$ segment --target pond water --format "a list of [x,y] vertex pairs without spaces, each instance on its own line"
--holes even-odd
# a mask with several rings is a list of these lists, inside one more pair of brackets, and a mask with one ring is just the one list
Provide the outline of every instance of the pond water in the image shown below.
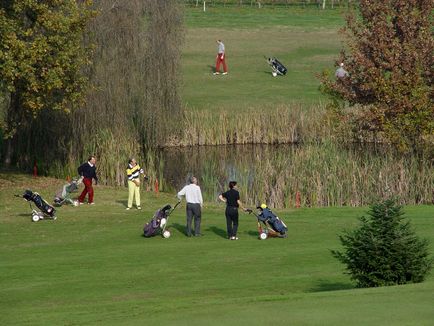
[[173,191],[179,190],[187,181],[189,176],[197,175],[205,200],[216,201],[219,194],[227,189],[228,182],[232,180],[237,181],[243,201],[249,204],[264,202],[273,207],[292,207],[299,204],[303,206],[335,206],[348,205],[352,206],[367,205],[382,197],[393,196],[399,197],[403,203],[429,203],[433,200],[434,170],[431,162],[419,162],[412,156],[406,157],[396,154],[384,147],[366,146],[358,146],[346,148],[333,144],[309,145],[300,146],[282,145],[242,145],[220,146],[202,146],[178,148],[166,148],[159,154],[163,167],[161,173],[167,186]]

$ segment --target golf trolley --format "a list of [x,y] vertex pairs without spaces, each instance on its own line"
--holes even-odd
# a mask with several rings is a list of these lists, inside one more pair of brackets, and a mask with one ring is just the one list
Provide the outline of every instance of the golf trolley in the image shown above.
[[74,206],[78,206],[79,202],[77,200],[73,200],[71,197],[72,193],[78,190],[79,185],[81,185],[83,180],[83,176],[78,177],[80,178],[74,179],[70,182],[64,185],[63,186],[62,188],[58,190],[54,197],[54,206],[61,206],[65,204],[70,204]]
[[177,203],[172,209],[172,206],[168,204],[162,208],[156,211],[153,217],[150,222],[146,223],[143,229],[144,237],[151,237],[156,235],[161,234],[163,238],[168,238],[171,236],[171,232],[167,227],[170,214],[173,212],[180,203],[181,202],[177,202]]
[[275,77],[279,75],[284,76],[282,75],[286,75],[287,71],[287,69],[278,59],[274,57],[268,58],[265,57],[272,70],[272,74],[274,78]]
[[[36,192],[32,192],[31,190],[26,190],[22,195],[14,195],[17,197],[24,198],[29,204],[32,211],[31,215],[31,219],[34,223],[47,217],[53,220],[56,220],[55,212],[57,211]],[[39,211],[32,206],[32,202],[39,210]]]
[[[265,240],[270,237],[285,238],[287,237],[287,227],[283,221],[278,217],[271,212],[268,208],[263,209],[259,206],[257,209],[263,210],[260,214],[256,214],[252,209],[247,209],[247,212],[254,215],[257,220],[257,225],[259,236],[257,237],[261,240]],[[265,212],[263,211],[268,210]]]

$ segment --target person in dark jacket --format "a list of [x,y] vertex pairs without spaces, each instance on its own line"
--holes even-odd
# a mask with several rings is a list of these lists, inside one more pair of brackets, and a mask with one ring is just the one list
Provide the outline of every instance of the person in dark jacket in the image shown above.
[[242,206],[239,193],[236,189],[236,184],[237,185],[236,181],[229,181],[229,190],[219,196],[219,200],[226,202],[226,208],[225,213],[227,225],[227,232],[229,240],[238,240],[237,234],[239,214],[238,216],[238,208],[245,210]]
[[79,166],[78,171],[79,175],[83,177],[83,183],[85,187],[78,199],[79,204],[83,204],[85,198],[88,193],[88,204],[93,205],[94,203],[94,191],[92,185],[92,179],[95,179],[95,185],[99,182],[96,173],[96,160],[95,156],[90,156],[87,162]]

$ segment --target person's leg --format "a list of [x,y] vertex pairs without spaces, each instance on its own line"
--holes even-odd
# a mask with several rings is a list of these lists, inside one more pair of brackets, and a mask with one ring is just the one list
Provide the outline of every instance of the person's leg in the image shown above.
[[225,217],[226,215],[227,231],[228,238],[229,240],[232,236],[233,231],[232,228],[232,219],[230,213],[230,208],[228,207],[226,208]]
[[193,212],[191,206],[191,204],[187,203],[186,209],[187,221],[186,228],[186,232],[187,236],[191,236],[192,232],[191,227],[193,216]]
[[233,214],[232,216],[233,228],[233,237],[236,237],[237,235],[238,224],[239,218],[238,209],[236,209]]
[[94,202],[94,190],[92,184],[92,179],[90,179],[88,191],[88,203],[91,204]]
[[132,181],[128,180],[128,202],[127,207],[130,208],[132,207],[133,199],[134,194],[136,185]]
[[78,200],[82,204],[88,192],[89,188],[88,186],[89,182],[90,181],[90,183],[92,182],[91,179],[89,180],[88,178],[84,178],[83,181],[84,186],[85,186],[83,190],[78,199]]
[[225,73],[227,73],[227,66],[225,61],[226,57],[226,53],[223,57],[222,61],[223,67],[224,74]]
[[140,192],[140,186],[136,186],[136,184],[134,189],[135,195],[135,200],[137,208],[140,208],[141,207]]
[[215,73],[219,73],[220,69],[221,59],[220,60],[220,56],[221,55],[217,54],[216,61],[216,69]]
[[200,232],[201,226],[201,208],[200,204],[194,204],[194,221],[195,235],[197,236],[201,234]]

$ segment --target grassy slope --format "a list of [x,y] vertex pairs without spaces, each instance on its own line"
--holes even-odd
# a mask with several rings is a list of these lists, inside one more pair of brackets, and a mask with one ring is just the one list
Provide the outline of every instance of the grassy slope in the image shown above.
[[[343,24],[342,12],[337,10],[297,9],[298,8],[268,10],[228,8],[211,8],[205,13],[195,8],[188,8],[186,12],[186,37],[182,55],[183,73],[183,83],[182,94],[184,103],[190,108],[199,109],[213,108],[238,109],[249,107],[260,107],[264,105],[288,103],[301,103],[307,106],[318,103],[323,98],[318,90],[319,82],[314,75],[325,69],[334,69],[333,64],[341,47],[338,30]],[[215,65],[216,39],[223,39],[226,46],[229,76],[213,76],[212,72]],[[289,69],[286,77],[272,78],[270,69],[264,57],[275,56]]]
[[[96,188],[96,206],[64,207],[59,210],[57,221],[30,222],[29,209],[24,201],[10,196],[31,185],[48,199],[62,182],[46,179],[32,180],[19,177],[12,181],[1,180],[0,203],[0,321],[2,325],[23,324],[40,325],[127,324],[222,325],[262,325],[271,323],[305,325],[375,325],[382,324],[405,325],[429,325],[434,318],[432,307],[432,294],[434,290],[434,275],[422,284],[374,289],[355,289],[342,267],[329,253],[329,249],[339,248],[337,233],[356,224],[356,217],[362,215],[366,208],[303,209],[278,212],[289,225],[289,238],[258,241],[253,218],[247,215],[241,216],[240,240],[236,242],[224,240],[225,228],[222,205],[209,202],[204,210],[203,238],[187,238],[183,236],[184,207],[174,212],[171,220],[173,237],[166,240],[159,237],[148,239],[141,237],[142,225],[158,207],[167,202],[173,202],[173,195],[144,194],[145,211],[124,211],[126,189]],[[407,214],[421,236],[429,237],[434,233],[433,206],[406,207]]]

